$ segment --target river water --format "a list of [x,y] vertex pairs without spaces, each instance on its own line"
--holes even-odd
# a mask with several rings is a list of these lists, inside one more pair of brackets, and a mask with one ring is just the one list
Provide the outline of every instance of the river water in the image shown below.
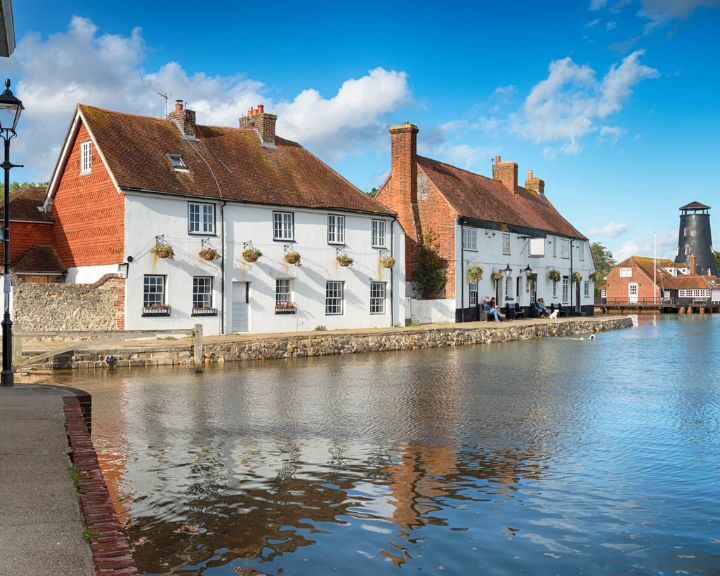
[[443,349],[224,365],[195,376],[188,368],[76,373],[59,382],[86,389],[93,394],[93,436],[108,483],[144,574],[399,575],[406,572],[440,574],[720,574],[720,317],[641,318],[638,327],[598,335],[595,340],[557,339]]

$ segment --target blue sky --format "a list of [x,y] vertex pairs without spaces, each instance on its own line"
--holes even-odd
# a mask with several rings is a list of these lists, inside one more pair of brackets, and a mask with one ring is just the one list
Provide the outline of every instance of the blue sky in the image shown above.
[[[12,159],[29,167],[14,174],[15,179],[47,179],[77,101],[129,112],[162,116],[164,104],[157,91],[188,100],[202,123],[236,125],[237,117],[258,102],[279,115],[278,133],[301,142],[365,191],[381,183],[390,168],[388,126],[408,119],[419,125],[420,153],[487,175],[496,153],[519,163],[521,181],[529,168],[546,181],[547,196],[585,234],[608,245],[619,258],[634,253],[652,254],[653,235],[657,234],[659,255],[674,257],[679,206],[693,199],[718,206],[720,152],[718,92],[720,88],[720,0],[596,0],[545,2],[319,2],[283,1],[273,3],[207,2],[52,2],[45,0],[15,0],[14,5],[18,48],[13,57],[0,63],[2,73],[11,77],[27,108]],[[720,238],[720,223],[715,215],[716,238]]]

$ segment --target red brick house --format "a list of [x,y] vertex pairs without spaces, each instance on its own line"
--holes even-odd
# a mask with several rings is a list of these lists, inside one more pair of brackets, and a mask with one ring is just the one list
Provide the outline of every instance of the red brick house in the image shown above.
[[[10,202],[10,218],[11,246],[10,259],[11,271],[24,281],[43,282],[62,281],[67,270],[53,247],[53,217],[40,210],[44,202],[45,188],[27,188],[11,195]],[[4,215],[4,208],[0,203],[0,228]],[[4,258],[4,246],[0,244],[0,258]]]
[[[555,303],[592,314],[592,275],[594,269],[587,238],[560,214],[545,195],[545,182],[529,173],[524,187],[519,184],[517,163],[495,159],[492,179],[417,154],[417,125],[406,123],[391,128],[391,174],[378,193],[377,199],[397,213],[406,235],[406,272],[408,282],[413,283],[418,262],[418,247],[426,232],[431,231],[437,241],[439,254],[444,261],[447,280],[444,289],[432,302],[427,321],[458,321],[472,319],[483,296],[496,296],[500,304],[527,308],[536,298],[543,297],[546,304]],[[469,282],[468,270],[481,268],[481,279]],[[413,301],[412,306],[427,307],[421,302]]]

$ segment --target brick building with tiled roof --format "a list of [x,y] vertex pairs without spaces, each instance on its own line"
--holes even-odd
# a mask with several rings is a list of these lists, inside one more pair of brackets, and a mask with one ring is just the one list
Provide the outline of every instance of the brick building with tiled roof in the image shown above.
[[276,117],[259,106],[240,118],[238,127],[205,126],[196,122],[196,114],[180,101],[166,119],[138,116],[81,105],[77,108],[48,190],[44,208],[55,218],[53,241],[68,272],[68,282],[91,283],[109,272],[126,276],[124,327],[130,329],[188,327],[200,322],[207,333],[291,331],[317,328],[384,327],[404,320],[404,236],[393,211],[369,197],[297,143],[276,136]]
[[[529,173],[524,187],[519,184],[517,163],[495,159],[492,179],[417,154],[417,126],[407,123],[391,128],[391,174],[377,195],[377,199],[396,212],[406,234],[406,262],[408,281],[414,282],[420,244],[429,230],[437,241],[439,253],[444,262],[447,281],[443,290],[429,303],[415,302],[411,304],[436,320],[471,320],[477,317],[478,302],[485,296],[495,296],[500,304],[527,310],[532,302],[542,297],[546,304],[557,303],[578,312],[592,313],[593,287],[590,277],[594,271],[587,238],[560,214],[545,195],[545,182]],[[481,278],[475,282],[469,282],[468,271],[482,269]]]

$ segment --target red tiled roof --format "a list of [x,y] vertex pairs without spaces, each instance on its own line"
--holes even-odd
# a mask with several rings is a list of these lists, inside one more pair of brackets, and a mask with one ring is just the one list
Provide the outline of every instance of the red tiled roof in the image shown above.
[[67,269],[52,245],[41,245],[33,247],[29,250],[14,264],[12,268],[15,273],[66,273]]
[[[45,186],[40,188],[24,188],[17,192],[11,194],[10,199],[10,214],[11,220],[22,220],[42,222],[52,222],[51,215],[39,211],[38,209],[43,203],[46,192]],[[0,201],[0,220],[4,215],[4,205]]]
[[[394,213],[365,194],[297,143],[276,136],[276,147],[266,147],[262,145],[256,132],[248,128],[197,126],[198,140],[189,141],[183,138],[175,124],[167,120],[114,112],[80,104],[79,109],[95,139],[121,189],[153,191],[189,197],[204,197],[268,205],[343,210],[390,215]],[[181,154],[188,171],[173,170],[166,154]]]
[[586,240],[585,236],[564,219],[545,196],[520,187],[515,194],[497,181],[435,160],[419,156],[417,160],[420,167],[460,215],[475,219],[529,228],[564,236]]
[[720,287],[720,278],[714,276],[692,275],[683,275],[673,276],[663,268],[683,268],[683,265],[679,265],[668,259],[655,259],[647,257],[632,256],[614,266],[617,268],[638,267],[648,278],[653,279],[653,265],[657,266],[655,277],[658,285],[667,290],[694,289],[710,289]]

